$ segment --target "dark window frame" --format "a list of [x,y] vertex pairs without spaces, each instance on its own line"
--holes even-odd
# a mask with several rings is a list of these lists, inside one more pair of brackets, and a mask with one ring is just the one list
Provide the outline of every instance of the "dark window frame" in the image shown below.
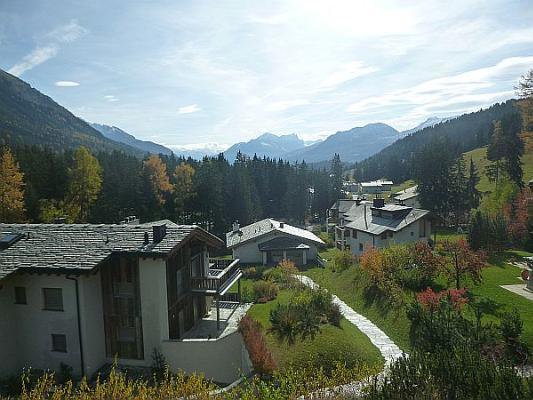
[[[43,310],[47,311],[64,312],[64,308],[63,289],[61,288],[42,288],[43,304]],[[59,292],[61,296],[61,304],[57,306],[50,305],[47,301],[47,294],[46,296],[47,291],[59,291]]]
[[23,305],[27,305],[27,298],[26,287],[22,286],[15,286],[14,289],[15,299],[15,303],[13,304]]
[[[52,348],[51,352],[68,353],[67,339],[65,334],[51,334]],[[57,341],[60,340],[59,342]]]

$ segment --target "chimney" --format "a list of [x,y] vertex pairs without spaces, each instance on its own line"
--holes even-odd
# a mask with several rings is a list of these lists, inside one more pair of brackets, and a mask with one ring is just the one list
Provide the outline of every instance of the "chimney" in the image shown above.
[[154,225],[153,228],[153,239],[154,243],[158,243],[165,237],[166,233],[166,224],[161,224],[163,225]]
[[149,236],[148,232],[144,232],[144,238],[143,245],[145,245],[145,246],[149,244]]
[[233,233],[235,233],[239,231],[240,230],[240,226],[238,221],[234,221],[232,225],[232,229]]
[[58,217],[54,219],[54,224],[66,224],[67,221],[65,220],[68,219],[64,216],[62,217]]
[[284,222],[280,222],[280,228],[283,229],[284,227]]
[[385,203],[385,202],[384,198],[374,198],[373,201],[373,207],[376,208],[380,208],[384,207]]

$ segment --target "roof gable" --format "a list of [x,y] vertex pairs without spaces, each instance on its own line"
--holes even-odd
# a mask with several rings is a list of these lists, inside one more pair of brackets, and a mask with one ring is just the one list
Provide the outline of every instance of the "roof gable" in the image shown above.
[[287,235],[297,237],[321,245],[325,244],[322,240],[311,232],[304,229],[299,228],[268,218],[243,227],[241,227],[237,232],[231,231],[226,234],[226,243],[228,248],[232,248],[263,236],[273,232],[281,232]]

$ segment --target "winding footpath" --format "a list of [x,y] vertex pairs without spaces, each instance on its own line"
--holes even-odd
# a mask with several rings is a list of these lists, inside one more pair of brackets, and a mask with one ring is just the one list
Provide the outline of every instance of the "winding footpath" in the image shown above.
[[[362,333],[366,335],[375,347],[379,350],[385,361],[385,369],[396,359],[403,355],[402,351],[385,333],[369,320],[365,317],[356,312],[344,302],[338,298],[334,293],[333,296],[333,302],[338,305],[342,314],[347,320],[358,328]],[[319,288],[319,285],[314,282],[311,278],[303,275],[295,275],[296,278],[305,285],[311,288]]]

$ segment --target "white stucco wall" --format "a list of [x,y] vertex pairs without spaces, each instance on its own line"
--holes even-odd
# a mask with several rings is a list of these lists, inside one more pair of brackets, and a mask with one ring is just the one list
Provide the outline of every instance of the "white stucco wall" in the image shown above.
[[[271,233],[237,246],[233,250],[233,254],[234,258],[239,258],[241,263],[258,264],[262,264],[263,261],[262,257],[262,253],[259,249],[259,245],[272,239],[278,237],[288,236],[282,232],[276,231],[271,232]],[[308,263],[311,261],[316,259],[318,252],[317,246],[311,242],[303,240],[301,241],[311,246],[307,251],[307,257]]]
[[[37,369],[47,369],[58,370],[61,362],[72,366],[75,374],[80,374],[81,370],[74,282],[66,279],[64,275],[35,275],[21,274],[9,278],[0,282],[3,286],[2,295],[4,302],[11,303],[11,317],[8,323],[10,329],[15,337],[16,356],[7,368],[9,373],[16,373],[25,367],[31,367]],[[43,310],[43,299],[42,288],[62,288],[64,311],[51,311]],[[53,352],[51,334],[65,334],[67,342],[67,353]],[[27,305],[14,304],[14,286],[22,286],[26,288]]]
[[425,236],[420,237],[420,226],[418,220],[398,232],[394,232],[392,238],[388,238],[384,240],[379,236],[375,236],[364,232],[358,231],[357,234],[357,238],[353,238],[351,229],[345,231],[346,244],[350,246],[351,252],[357,256],[361,255],[363,251],[360,251],[360,244],[363,243],[363,249],[374,246],[378,248],[385,247],[396,244],[410,243],[429,239],[431,236],[432,229],[430,220],[424,218],[424,222],[426,227],[426,232]]
[[162,351],[166,358],[171,370],[175,370],[182,369],[186,374],[194,373],[203,373],[207,378],[212,379],[217,382],[228,383],[235,381],[243,374],[248,374],[251,370],[251,364],[241,336],[238,332],[226,336],[218,340],[196,340],[174,341],[164,341],[161,346]]

